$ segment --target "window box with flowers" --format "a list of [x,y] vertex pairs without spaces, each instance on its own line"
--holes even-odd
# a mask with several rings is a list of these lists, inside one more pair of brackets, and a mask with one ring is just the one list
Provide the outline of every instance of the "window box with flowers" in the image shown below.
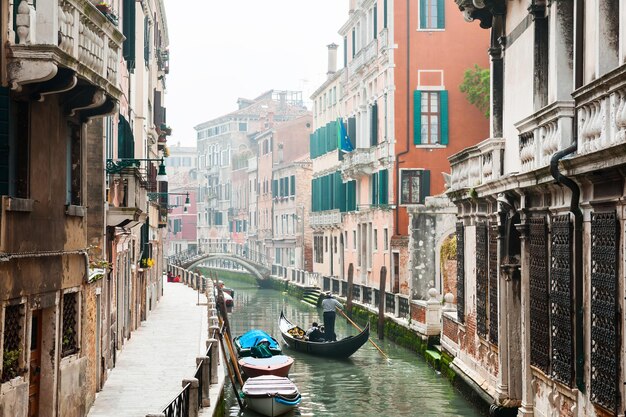
[[112,23],[117,26],[118,24],[118,17],[113,10],[111,4],[107,2],[103,1],[100,1],[94,5],[111,23]]
[[151,268],[155,263],[154,259],[150,258],[145,258],[141,259],[141,267],[144,268]]

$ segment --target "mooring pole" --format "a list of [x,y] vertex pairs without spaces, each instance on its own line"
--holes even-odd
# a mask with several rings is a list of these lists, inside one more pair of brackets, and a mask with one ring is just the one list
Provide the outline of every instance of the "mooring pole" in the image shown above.
[[348,270],[348,279],[347,298],[346,309],[349,315],[352,315],[352,311],[353,291],[353,280],[354,268],[352,263],[350,263]]
[[386,299],[385,295],[386,279],[387,270],[386,266],[382,266],[380,272],[379,301],[378,299],[379,304],[378,325],[378,338],[382,341],[384,338],[384,333],[385,311],[385,303]]

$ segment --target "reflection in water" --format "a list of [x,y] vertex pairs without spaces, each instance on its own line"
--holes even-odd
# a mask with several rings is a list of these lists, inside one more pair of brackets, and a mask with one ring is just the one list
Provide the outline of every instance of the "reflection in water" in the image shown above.
[[[226,280],[226,285],[235,289],[235,304],[230,319],[234,337],[254,328],[264,329],[282,343],[284,354],[294,357],[295,361],[290,372],[290,377],[301,392],[303,399],[297,410],[285,416],[338,416],[378,417],[405,416],[478,416],[482,415],[417,355],[388,341],[374,340],[390,357],[386,361],[371,344],[367,343],[348,360],[325,359],[290,350],[282,341],[278,327],[279,312],[283,309],[288,319],[306,329],[314,321],[321,321],[321,311],[292,297],[274,290],[259,289],[252,285]],[[240,410],[229,386],[226,393],[228,415],[242,417],[259,416],[252,411]],[[337,316],[336,331],[340,338],[358,333],[346,320]]]

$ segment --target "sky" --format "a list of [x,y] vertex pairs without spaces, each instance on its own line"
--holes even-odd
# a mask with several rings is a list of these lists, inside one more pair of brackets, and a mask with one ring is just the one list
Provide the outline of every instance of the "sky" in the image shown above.
[[194,126],[235,110],[237,98],[242,97],[251,99],[270,89],[303,91],[303,98],[310,109],[309,96],[325,81],[328,62],[326,45],[334,42],[339,45],[337,62],[340,67],[343,62],[342,39],[337,31],[348,20],[348,0],[193,0],[189,1],[165,0],[169,39],[170,71],[166,79],[166,94],[167,122],[174,132],[168,140],[169,145],[196,146]]

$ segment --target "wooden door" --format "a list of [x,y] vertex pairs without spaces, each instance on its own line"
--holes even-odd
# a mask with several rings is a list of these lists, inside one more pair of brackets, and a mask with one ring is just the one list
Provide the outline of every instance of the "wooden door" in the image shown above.
[[37,417],[39,413],[40,383],[41,371],[41,349],[42,327],[42,310],[32,310],[31,335],[29,377],[29,408],[28,417]]
[[400,273],[400,268],[399,253],[393,253],[393,286],[392,292],[395,293],[399,293],[400,279],[399,275]]

